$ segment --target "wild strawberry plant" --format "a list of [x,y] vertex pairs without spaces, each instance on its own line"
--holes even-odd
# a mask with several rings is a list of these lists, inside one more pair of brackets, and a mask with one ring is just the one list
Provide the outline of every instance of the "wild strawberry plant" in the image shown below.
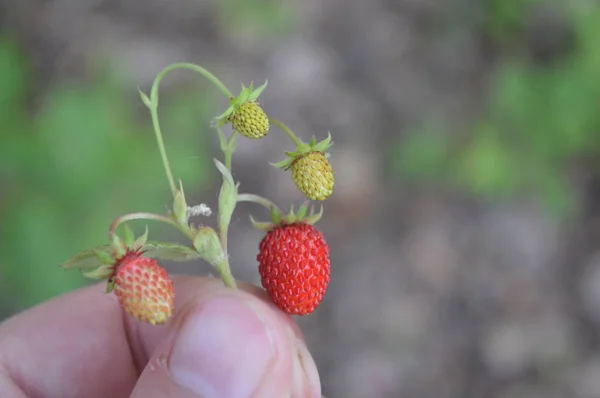
[[[239,193],[240,182],[236,182],[232,175],[232,160],[239,136],[251,139],[261,139],[266,137],[272,125],[278,126],[291,140],[296,149],[285,153],[286,159],[272,165],[286,171],[291,169],[292,178],[296,186],[308,199],[322,201],[328,198],[333,191],[334,179],[327,150],[332,146],[331,135],[318,143],[315,137],[308,143],[303,142],[282,121],[268,118],[258,101],[268,82],[258,87],[243,85],[238,95],[234,96],[216,76],[200,66],[188,63],[176,63],[162,70],[154,81],[149,96],[140,90],[140,98],[150,113],[158,147],[174,203],[165,214],[138,212],[122,215],[110,224],[107,244],[84,250],[62,264],[63,269],[79,269],[86,277],[107,281],[106,294],[114,292],[122,308],[137,320],[157,325],[165,323],[173,313],[175,292],[171,278],[157,260],[178,261],[204,260],[214,267],[227,287],[235,289],[237,285],[229,264],[228,245],[228,230],[237,202],[252,202],[266,208],[270,215],[270,222],[257,222],[250,216],[253,226],[266,232],[259,246],[257,257],[262,285],[275,304],[288,314],[303,315],[311,313],[321,303],[330,279],[329,248],[321,232],[313,226],[323,215],[323,205],[318,213],[305,202],[295,212],[293,204],[286,214],[269,199],[250,193]],[[217,230],[206,226],[196,226],[189,221],[192,216],[212,216],[211,210],[204,204],[190,206],[185,196],[182,182],[176,185],[163,141],[158,112],[160,82],[169,71],[187,69],[198,73],[212,82],[229,101],[228,109],[213,119],[212,127],[216,130],[224,161],[214,159],[215,166],[223,178],[218,200]],[[146,220],[160,222],[176,229],[189,240],[189,245],[148,240],[148,227],[142,236],[136,237],[128,223],[135,220]],[[221,128],[231,122],[233,132],[227,137]]]

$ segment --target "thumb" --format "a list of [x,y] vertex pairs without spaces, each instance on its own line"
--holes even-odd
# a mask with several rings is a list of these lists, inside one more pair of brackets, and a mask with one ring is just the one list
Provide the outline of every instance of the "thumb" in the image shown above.
[[190,299],[180,310],[171,323],[168,331],[153,352],[134,389],[131,397],[222,398],[274,398],[289,397],[296,398],[313,397],[320,398],[321,388],[316,366],[304,343],[292,329],[290,320],[273,307],[257,297],[246,292],[221,289],[207,295]]

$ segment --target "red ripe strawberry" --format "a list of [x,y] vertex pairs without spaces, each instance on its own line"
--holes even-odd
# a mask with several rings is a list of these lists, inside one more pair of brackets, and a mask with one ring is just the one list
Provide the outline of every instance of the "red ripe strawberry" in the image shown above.
[[321,232],[316,229],[311,225],[306,223],[282,224],[269,231],[260,243],[257,257],[262,285],[274,303],[283,311],[292,315],[307,315],[314,311],[322,301],[330,280],[330,269],[329,248]]
[[165,269],[158,264],[156,260],[140,256],[140,252],[129,252],[118,260],[111,282],[114,283],[114,291],[122,308],[134,318],[139,321],[147,322],[154,325],[165,323],[171,315],[174,309],[174,290],[173,283]]

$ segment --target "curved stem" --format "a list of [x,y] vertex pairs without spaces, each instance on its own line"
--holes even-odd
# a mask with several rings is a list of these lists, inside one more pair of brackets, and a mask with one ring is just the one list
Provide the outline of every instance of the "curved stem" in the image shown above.
[[206,78],[212,83],[229,99],[233,96],[224,84],[215,76],[206,69],[194,64],[188,63],[176,63],[167,67],[160,72],[155,79],[152,86],[150,96],[150,103],[149,107],[151,114],[153,126],[155,133],[158,146],[165,171],[173,197],[175,197],[177,190],[174,178],[166,152],[159,121],[158,114],[158,92],[160,83],[167,73],[176,69],[190,69],[200,74]]
[[154,103],[153,97],[157,97],[159,84],[166,74],[171,71],[177,69],[188,69],[196,72],[200,74],[216,86],[228,99],[234,97],[233,95],[221,81],[214,75],[204,68],[194,64],[190,63],[176,63],[167,67],[160,72],[155,79],[152,89],[151,94],[151,99]]
[[258,195],[252,194],[237,194],[237,202],[250,202],[258,204],[264,207],[270,211],[272,207],[277,210],[281,214],[283,213],[279,207],[271,201],[265,198]]
[[109,228],[109,241],[112,241],[113,236],[118,226],[125,222],[135,220],[150,220],[162,222],[169,224],[173,226],[181,232],[187,237],[191,240],[193,240],[193,236],[190,230],[184,226],[169,218],[165,216],[152,213],[140,212],[123,215],[114,220],[111,224]]
[[300,145],[304,143],[286,126],[286,125],[280,121],[276,119],[271,119],[270,117],[269,122],[277,126],[286,133],[289,137],[296,145]]

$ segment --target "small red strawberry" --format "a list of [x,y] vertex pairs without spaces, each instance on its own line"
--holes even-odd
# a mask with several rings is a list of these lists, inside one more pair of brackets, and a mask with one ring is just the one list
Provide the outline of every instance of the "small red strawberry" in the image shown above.
[[312,313],[320,304],[326,292],[330,279],[330,267],[329,248],[322,233],[316,229],[308,222],[297,221],[290,223],[282,221],[268,231],[260,243],[257,257],[262,285],[274,303],[283,311],[292,315],[306,315]]
[[122,308],[134,318],[139,321],[147,322],[154,325],[164,324],[173,313],[175,297],[173,283],[165,269],[160,266],[156,260],[140,256],[140,252],[133,252],[129,251],[124,256],[117,260],[114,271],[114,275],[109,279],[109,284],[113,284],[114,291]]

